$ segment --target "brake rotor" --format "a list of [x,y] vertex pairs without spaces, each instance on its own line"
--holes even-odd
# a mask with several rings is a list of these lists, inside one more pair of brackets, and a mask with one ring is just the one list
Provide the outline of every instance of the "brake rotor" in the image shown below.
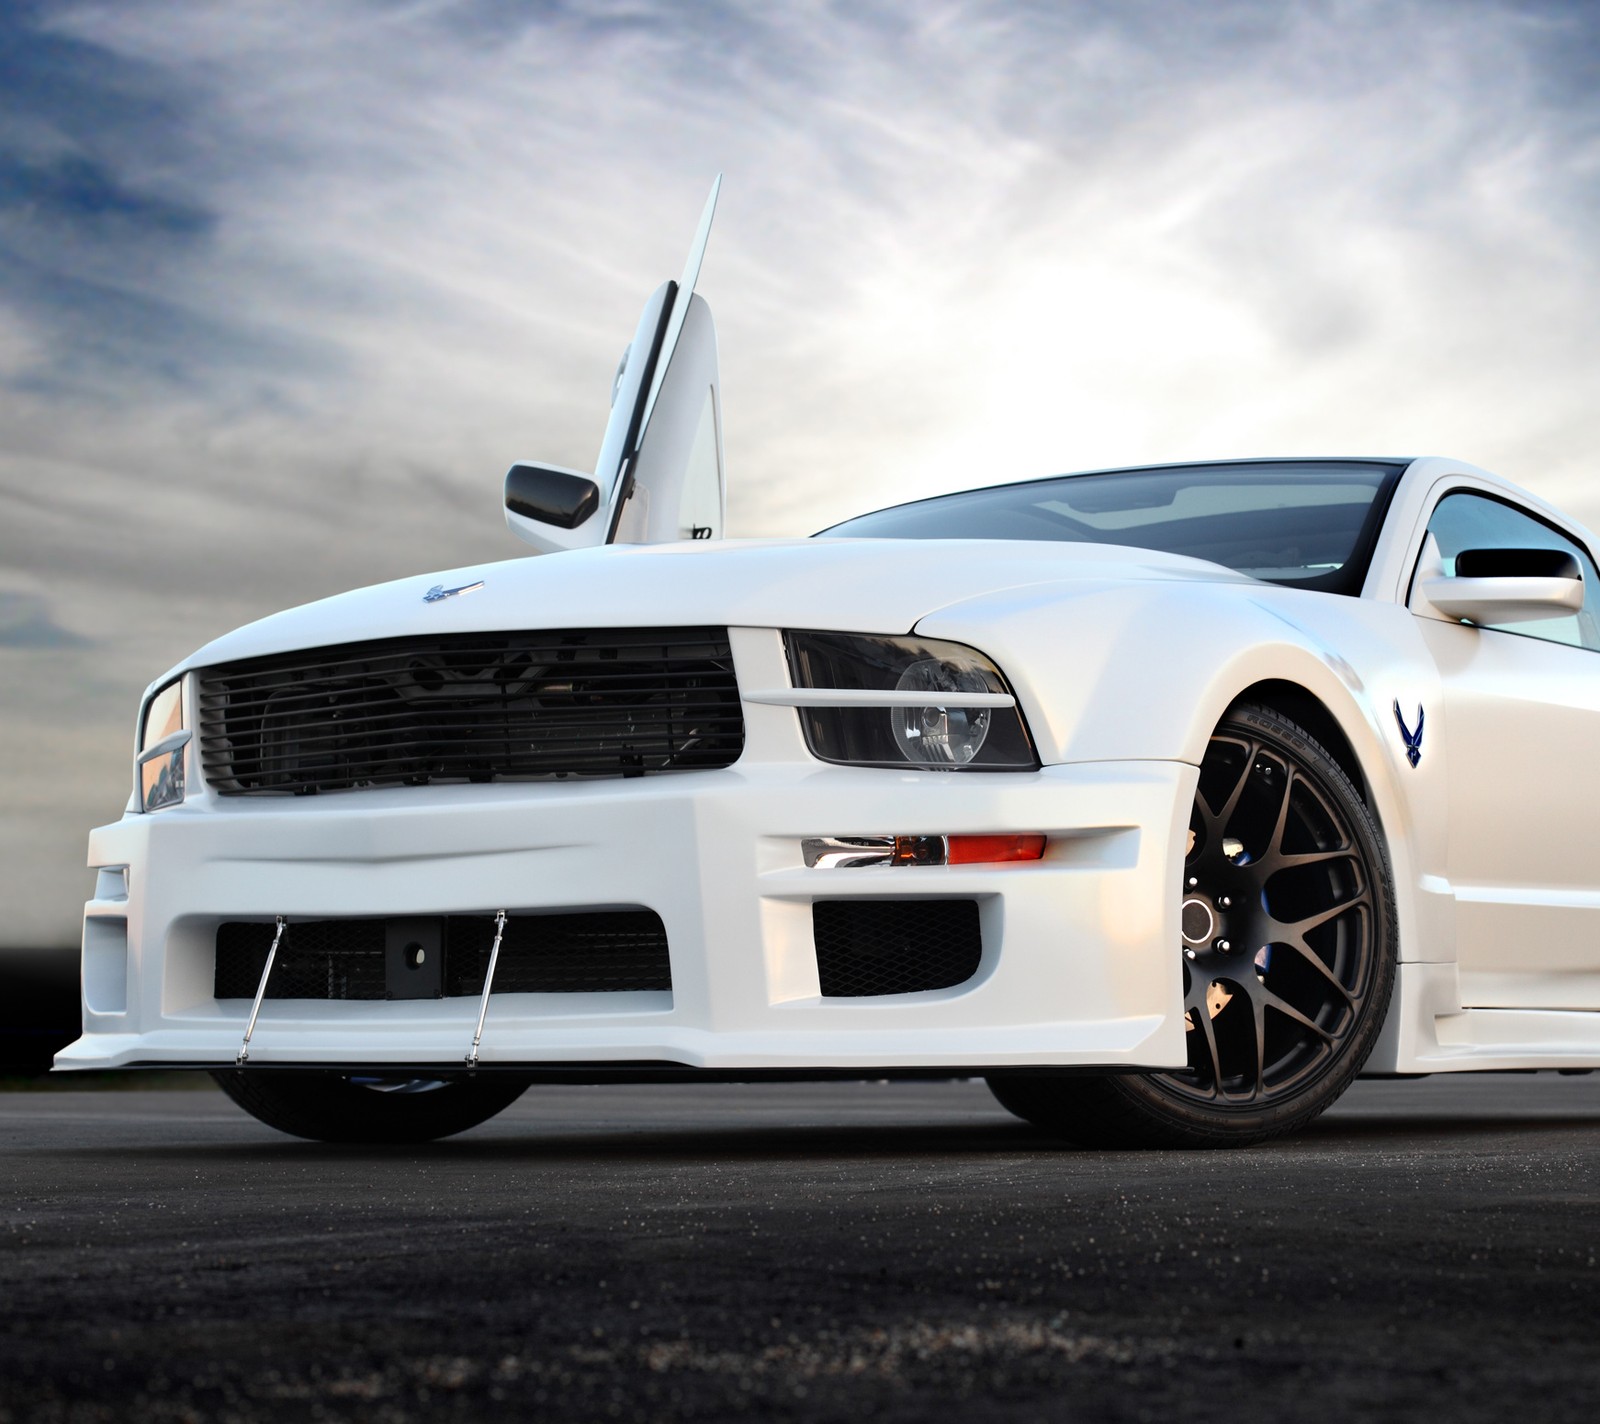
[[[1214,1020],[1232,1000],[1234,994],[1219,980],[1213,980],[1208,986],[1206,992],[1206,1006],[1209,1017]],[[1224,854],[1231,861],[1237,861],[1243,853],[1243,844],[1231,837],[1223,841]],[[1186,859],[1192,857],[1197,840],[1196,830],[1191,826],[1187,832]],[[1196,1027],[1190,1010],[1185,1010],[1186,1031],[1193,1031]]]
[[[1233,992],[1225,988],[1222,981],[1216,979],[1206,989],[1206,1006],[1209,1018],[1214,1020],[1233,998]],[[1192,1011],[1185,1010],[1186,1031],[1193,1031],[1196,1027],[1192,1018]]]

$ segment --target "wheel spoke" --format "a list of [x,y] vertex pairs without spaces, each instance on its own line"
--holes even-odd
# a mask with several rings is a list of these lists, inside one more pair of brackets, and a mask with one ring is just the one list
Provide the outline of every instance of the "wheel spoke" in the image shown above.
[[1275,922],[1290,939],[1303,939],[1305,935],[1356,907],[1370,905],[1371,901],[1370,891],[1364,890],[1358,894],[1303,919],[1292,922]]
[[1219,839],[1237,807],[1245,788],[1260,745],[1254,740],[1244,743],[1246,754],[1239,774],[1220,810],[1214,811],[1197,789],[1196,800],[1201,807],[1210,830]]
[[1254,1038],[1256,1054],[1255,1063],[1255,1082],[1251,1096],[1257,1096],[1265,1091],[1265,1047],[1266,1041],[1264,1009],[1265,1003],[1263,995],[1252,993],[1250,997],[1253,1014]]
[[1337,849],[1291,854],[1279,854],[1273,860],[1271,868],[1273,871],[1330,862],[1343,859],[1359,859],[1359,851],[1354,847],[1342,847]]
[[1258,1023],[1263,1017],[1262,1011],[1266,1007],[1271,1007],[1300,1025],[1316,1034],[1326,1043],[1332,1043],[1336,1036],[1282,998],[1264,987],[1258,1011]]
[[1201,992],[1199,1005],[1190,1009],[1190,1015],[1196,1026],[1195,1031],[1203,1037],[1211,1069],[1211,1091],[1213,1095],[1221,1095],[1223,1077],[1220,1060],[1220,1053],[1214,1026],[1205,1001],[1204,991]]
[[1343,999],[1347,1005],[1353,1005],[1355,1001],[1353,994],[1337,976],[1335,972],[1303,939],[1291,938],[1276,942],[1293,951],[1301,960],[1315,970]]
[[1267,845],[1258,860],[1269,863],[1281,860],[1281,849],[1290,809],[1290,799],[1294,784],[1298,778],[1298,772],[1292,767],[1288,767],[1285,779],[1281,800]]

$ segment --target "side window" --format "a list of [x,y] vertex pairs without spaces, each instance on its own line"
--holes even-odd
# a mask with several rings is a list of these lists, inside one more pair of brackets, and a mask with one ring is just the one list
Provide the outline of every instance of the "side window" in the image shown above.
[[1529,548],[1561,550],[1572,554],[1580,564],[1585,588],[1583,608],[1576,614],[1558,618],[1483,626],[1523,636],[1600,651],[1600,582],[1593,563],[1583,547],[1540,520],[1500,500],[1469,492],[1450,493],[1438,503],[1427,525],[1440,550],[1446,575],[1454,574],[1456,556],[1464,550],[1486,548]]

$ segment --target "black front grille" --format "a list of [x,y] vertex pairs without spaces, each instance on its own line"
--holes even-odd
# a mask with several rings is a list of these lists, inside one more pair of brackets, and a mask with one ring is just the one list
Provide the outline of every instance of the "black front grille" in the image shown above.
[[614,775],[727,767],[743,749],[743,723],[726,630],[700,628],[472,634],[396,639],[300,651],[213,667],[200,674],[200,751],[205,778],[220,793],[311,792],[364,787],[575,775]]
[[[613,992],[672,988],[665,927],[656,912],[641,909],[509,916],[493,983],[493,993]],[[386,958],[386,921],[382,919],[291,921],[286,925],[265,998],[273,999],[355,1000],[392,998]],[[275,934],[274,922],[223,922],[216,932],[214,990],[217,999],[253,999]],[[485,914],[441,917],[443,962],[439,985],[444,997],[481,995],[495,930],[494,918]]]
[[813,906],[814,940],[823,997],[857,997],[911,993],[954,986],[974,977],[983,952],[977,902],[972,900],[849,900],[817,901]]

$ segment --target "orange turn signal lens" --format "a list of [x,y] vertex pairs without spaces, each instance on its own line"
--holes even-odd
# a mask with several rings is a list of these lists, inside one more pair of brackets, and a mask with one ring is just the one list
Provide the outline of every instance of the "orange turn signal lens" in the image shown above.
[[1021,835],[952,835],[947,838],[947,865],[1031,861],[1042,859],[1047,837],[1041,834]]

